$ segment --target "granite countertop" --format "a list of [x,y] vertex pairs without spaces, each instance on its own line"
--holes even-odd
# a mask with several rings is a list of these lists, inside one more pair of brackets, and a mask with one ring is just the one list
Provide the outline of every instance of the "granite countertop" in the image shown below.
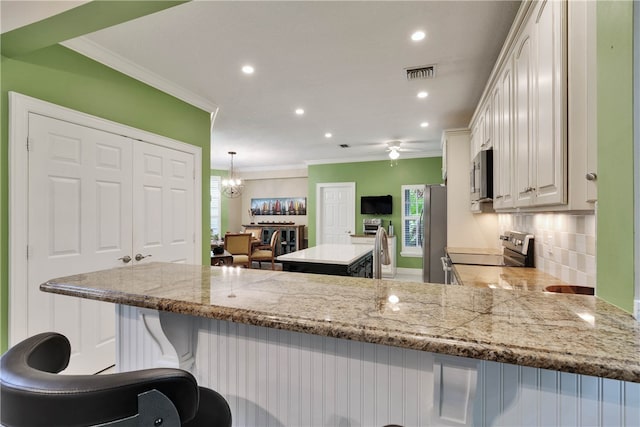
[[636,382],[640,382],[640,324],[629,314],[595,297],[445,285],[402,282],[322,275],[163,263],[146,263],[132,266],[50,280],[41,286],[42,291],[267,327],[453,355]]
[[358,244],[323,244],[301,250],[278,256],[277,261],[294,262],[317,263],[327,264],[346,265],[351,264],[367,254],[372,252],[374,246]]
[[487,288],[526,291],[544,291],[547,286],[552,285],[569,285],[555,277],[535,268],[496,266],[488,266],[457,264],[453,264],[453,270],[458,283],[466,287]]
[[447,253],[473,254],[476,255],[503,255],[503,248],[483,248],[461,247],[446,247],[445,249]]

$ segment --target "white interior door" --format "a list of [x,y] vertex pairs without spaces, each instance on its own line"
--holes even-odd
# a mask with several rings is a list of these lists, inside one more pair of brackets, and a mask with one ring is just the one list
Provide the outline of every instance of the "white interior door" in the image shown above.
[[[72,348],[71,362],[65,373],[95,373],[115,363],[115,320],[113,304],[45,293],[39,291],[39,285],[52,278],[150,261],[163,261],[196,263],[196,196],[196,160],[194,154],[124,137],[119,135],[31,113],[29,117],[28,194],[28,276],[26,337],[44,331],[58,331],[69,338]],[[133,259],[127,263],[122,259],[127,256]]]
[[27,335],[53,330],[64,334],[71,342],[73,352],[67,373],[93,373],[114,364],[115,356],[115,321],[113,304],[45,293],[39,290],[39,285],[51,278],[125,265],[120,258],[131,253],[132,218],[132,160],[130,140],[121,136],[30,113],[29,118],[29,148],[28,273]]
[[[46,330],[59,331],[70,338],[73,351],[68,373],[92,373],[111,365],[115,362],[114,335],[114,307],[110,304],[54,295],[39,291],[39,285],[49,279],[83,272],[136,264],[135,259],[126,264],[120,258],[146,252],[144,245],[133,248],[136,233],[160,218],[161,230],[151,229],[166,239],[161,242],[172,250],[156,251],[156,259],[200,263],[201,233],[196,231],[201,223],[201,149],[192,145],[76,111],[10,91],[9,99],[9,345],[14,345],[31,335]],[[163,183],[161,196],[165,202],[157,209],[146,209],[143,215],[134,214],[134,200],[141,185],[152,186],[151,179],[139,177],[145,166],[139,153],[150,153],[162,157]],[[186,252],[180,255],[178,247]]]
[[139,143],[134,145],[134,224],[133,247],[135,254],[145,256],[144,261],[157,261],[195,263],[195,221],[193,213],[195,204],[195,179],[194,156],[191,154],[147,143]]
[[355,224],[355,183],[351,182],[345,183],[321,183],[317,184],[317,227],[316,244],[328,243],[350,243],[350,235],[356,233]]

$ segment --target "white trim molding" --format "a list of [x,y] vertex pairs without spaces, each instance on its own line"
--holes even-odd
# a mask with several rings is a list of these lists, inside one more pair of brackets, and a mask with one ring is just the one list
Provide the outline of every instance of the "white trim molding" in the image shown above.
[[60,43],[62,45],[80,54],[88,57],[115,70],[175,97],[187,103],[197,107],[212,114],[212,126],[219,107],[214,103],[209,100],[186,89],[170,81],[148,69],[140,66],[108,49],[92,41],[85,37],[82,37]]

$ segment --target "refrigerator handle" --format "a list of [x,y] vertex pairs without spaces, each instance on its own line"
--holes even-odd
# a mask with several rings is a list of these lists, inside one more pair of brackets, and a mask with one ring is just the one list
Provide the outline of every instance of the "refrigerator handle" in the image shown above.
[[424,207],[421,211],[420,216],[418,222],[418,233],[417,231],[418,246],[422,248],[423,247],[424,235],[424,228],[423,230],[424,224]]

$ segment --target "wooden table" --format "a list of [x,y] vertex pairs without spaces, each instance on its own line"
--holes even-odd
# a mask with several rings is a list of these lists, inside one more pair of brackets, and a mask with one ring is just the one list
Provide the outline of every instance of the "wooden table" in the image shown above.
[[221,254],[213,254],[213,252],[212,251],[211,260],[211,266],[225,266],[225,265],[229,266],[233,265],[233,256],[228,251],[224,250],[225,251]]

